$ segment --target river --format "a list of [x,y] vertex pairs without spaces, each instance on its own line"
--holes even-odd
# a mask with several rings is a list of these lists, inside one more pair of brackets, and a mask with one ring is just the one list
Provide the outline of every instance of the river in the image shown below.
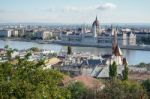
[[[4,48],[5,45],[9,45],[9,47],[19,49],[19,50],[23,49],[27,49],[33,47],[37,47],[41,49],[48,49],[53,50],[57,52],[59,52],[61,50],[66,50],[67,47],[62,45],[52,44],[40,44],[32,42],[19,41],[15,41],[5,40],[7,41],[0,40],[0,48]],[[138,64],[142,62],[146,63],[150,63],[150,51],[146,51],[134,50],[127,50],[123,49],[122,51],[124,55],[127,59],[130,65],[133,65]],[[73,47],[73,51],[80,52],[88,52],[94,54],[107,54],[111,53],[111,48],[102,48],[86,47],[81,47],[73,46],[72,49]]]

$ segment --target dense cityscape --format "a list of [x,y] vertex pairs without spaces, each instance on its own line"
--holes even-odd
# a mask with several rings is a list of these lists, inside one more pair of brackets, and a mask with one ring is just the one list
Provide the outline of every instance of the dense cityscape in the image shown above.
[[[109,0],[106,0],[110,2],[96,1],[84,0],[70,1],[64,0],[60,1],[46,0],[36,2],[31,0],[31,1],[28,7],[24,5],[28,3],[25,1],[12,0],[9,4],[4,1],[0,1],[0,76],[0,99],[149,99],[150,97],[150,28],[149,19],[150,15],[146,13],[149,1],[137,1],[134,5],[130,5],[132,1],[127,0],[126,2],[122,1],[117,1],[113,2]],[[43,8],[52,6],[52,8],[45,9]],[[129,10],[128,7],[137,8]],[[143,3],[142,7],[136,6]],[[11,8],[6,8],[8,4]],[[100,6],[96,4],[100,2]],[[65,6],[69,4],[73,6]],[[121,3],[125,5],[120,6]],[[16,4],[20,4],[17,7]]]

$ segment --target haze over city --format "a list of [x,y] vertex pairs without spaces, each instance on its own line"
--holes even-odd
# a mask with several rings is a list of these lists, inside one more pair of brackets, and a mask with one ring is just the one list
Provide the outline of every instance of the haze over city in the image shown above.
[[93,22],[91,20],[95,19],[96,14],[97,15],[101,23],[150,23],[150,5],[149,7],[150,1],[148,0],[1,0],[0,3],[0,23],[6,23],[21,22],[26,23],[30,22],[43,23],[82,23],[89,23]]

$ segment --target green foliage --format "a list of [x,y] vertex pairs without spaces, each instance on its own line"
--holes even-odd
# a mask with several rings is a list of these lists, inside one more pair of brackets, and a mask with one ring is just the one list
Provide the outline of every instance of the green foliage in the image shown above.
[[127,65],[125,65],[124,68],[122,75],[123,73],[123,80],[128,80],[128,74],[129,70]]
[[33,47],[29,49],[34,52],[39,52],[40,51],[37,47]]
[[60,86],[61,81],[62,83],[63,78],[63,74],[57,71],[48,69],[46,70],[44,70],[42,69],[43,63],[42,61],[38,63],[30,62],[25,59],[20,59],[18,56],[17,59],[18,63],[14,65],[9,61],[10,62],[1,63],[0,66],[0,80],[1,78],[0,85],[0,99],[22,99],[62,99],[70,99],[71,95],[69,90],[67,88]]
[[146,90],[148,94],[148,95],[150,99],[150,79],[143,81],[142,84],[143,86]]
[[10,47],[7,45],[5,47],[6,51],[6,55],[9,61],[12,59],[12,55],[14,51],[17,51],[17,49],[8,48]]
[[67,48],[67,53],[68,55],[72,54],[72,49],[69,45]]
[[138,67],[146,67],[148,65],[146,64],[142,62],[142,63],[139,64]]
[[143,63],[141,63],[137,65],[136,66],[140,68],[147,68],[148,71],[150,71],[150,64],[148,64],[141,62]]
[[68,87],[68,89],[71,93],[71,99],[83,99],[84,96],[87,90],[85,86],[83,86],[85,85],[79,82],[72,82]]
[[32,52],[27,52],[26,56],[25,54],[25,58],[27,61],[32,54],[30,53]]
[[123,81],[123,82],[119,80],[110,80],[112,81],[108,81],[105,87],[102,91],[98,92],[96,96],[97,98],[98,99],[147,99],[147,95],[146,92],[141,85],[135,82]]
[[150,37],[142,37],[138,42],[146,44],[150,44]]
[[[70,83],[68,87],[66,87],[60,86],[62,82],[63,78],[63,74],[58,71],[49,69],[45,70],[43,70],[44,63],[44,59],[38,62],[37,63],[28,61],[28,59],[31,54],[32,53],[28,53],[23,60],[19,57],[16,57],[17,62],[16,64],[12,64],[12,60],[7,61],[9,62],[0,63],[0,99],[147,99],[147,94],[148,93],[149,97],[150,95],[150,80],[147,80],[142,83],[143,86],[142,88],[142,86],[138,83],[127,81],[121,81],[116,79],[112,79],[106,82],[104,89],[97,91],[89,89],[86,89],[86,88],[82,83],[78,82],[74,82]],[[115,62],[113,64],[109,66],[109,74],[111,78],[116,78],[117,74],[117,66]],[[127,66],[125,66],[124,75],[124,79],[127,80],[128,76],[128,70]],[[13,49],[6,47],[8,52]],[[148,91],[147,92],[143,89],[143,87]]]
[[101,91],[97,91],[93,89],[94,90],[90,89],[87,89],[85,94],[83,98],[82,99],[104,99],[100,97],[101,98],[98,98],[98,93]]
[[116,62],[113,62],[113,64],[109,66],[109,77],[114,78],[118,77],[117,76],[117,67]]

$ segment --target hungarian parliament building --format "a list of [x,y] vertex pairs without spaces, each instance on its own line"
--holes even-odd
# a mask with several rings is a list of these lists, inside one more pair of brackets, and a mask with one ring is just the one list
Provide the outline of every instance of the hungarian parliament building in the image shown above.
[[108,46],[112,46],[112,45],[114,38],[115,34],[117,34],[117,40],[118,44],[120,47],[123,46],[131,46],[129,45],[133,46],[136,45],[136,35],[131,31],[125,31],[119,30],[116,26],[115,28],[111,26],[111,28],[107,29],[102,29],[98,20],[96,16],[96,18],[94,22],[93,21],[92,28],[89,30],[88,30],[84,27],[77,29],[78,30],[73,32],[69,31],[64,31],[61,33],[60,34],[61,41],[65,43],[74,43],[78,44],[93,45]]

